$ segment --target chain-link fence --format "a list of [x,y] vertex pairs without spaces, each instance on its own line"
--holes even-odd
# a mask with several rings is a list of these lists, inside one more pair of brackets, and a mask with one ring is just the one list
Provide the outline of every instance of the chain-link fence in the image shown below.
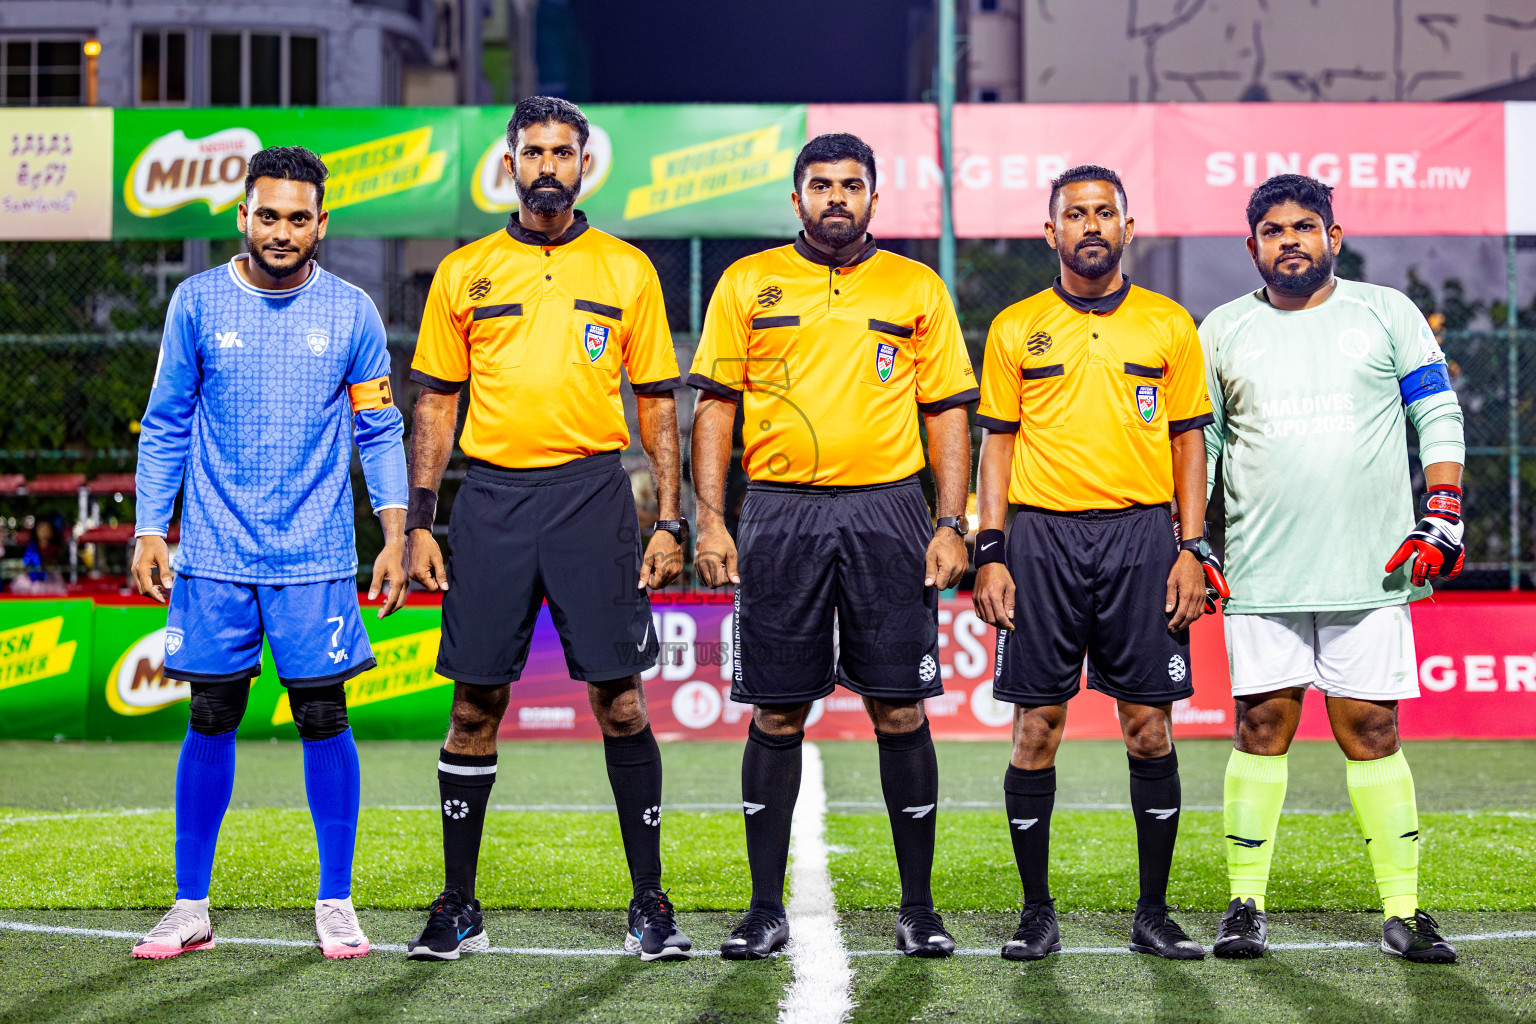
[[[126,567],[133,517],[132,481],[138,426],[153,376],[166,303],[178,280],[190,271],[183,246],[175,243],[36,243],[0,243],[0,352],[9,385],[0,390],[0,586],[48,588],[68,579],[117,586]],[[1438,293],[1412,278],[1401,284],[1438,326],[1466,419],[1467,570],[1459,586],[1503,588],[1522,575],[1529,586],[1536,529],[1536,420],[1529,405],[1536,394],[1536,303],[1518,313],[1519,329],[1502,329],[1504,308],[1482,309],[1466,302],[1452,281]],[[1003,307],[1049,286],[1058,271],[1053,252],[1039,239],[961,241],[957,254],[956,302],[974,362],[979,369],[987,325]],[[767,239],[637,240],[657,268],[683,366],[688,362],[710,294],[730,262],[782,242]],[[388,321],[396,393],[408,420],[417,390],[408,380],[408,367],[431,274],[429,270],[385,277],[379,304]],[[354,489],[357,502],[360,565],[366,570],[382,539],[359,478]],[[883,247],[933,265],[938,248],[932,240],[882,240]],[[631,409],[633,447],[626,460],[634,468],[643,518],[647,513],[647,480]],[[446,477],[442,507],[447,512],[463,470],[457,459]],[[691,419],[691,395],[678,400],[684,431]],[[1422,487],[1421,469],[1414,459],[1415,486]]]

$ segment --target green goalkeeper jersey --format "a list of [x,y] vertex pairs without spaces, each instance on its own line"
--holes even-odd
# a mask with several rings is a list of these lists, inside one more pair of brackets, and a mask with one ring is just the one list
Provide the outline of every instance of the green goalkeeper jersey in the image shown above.
[[1209,481],[1221,456],[1226,520],[1225,569],[1232,593],[1224,609],[1230,614],[1366,609],[1401,603],[1428,595],[1429,588],[1411,586],[1408,563],[1389,575],[1382,569],[1415,523],[1405,428],[1405,407],[1419,434],[1421,463],[1464,462],[1462,419],[1437,340],[1421,313],[1405,295],[1390,288],[1339,279],[1333,293],[1320,305],[1297,312],[1270,307],[1261,289],[1211,312],[1200,327],[1214,422],[1205,428]]

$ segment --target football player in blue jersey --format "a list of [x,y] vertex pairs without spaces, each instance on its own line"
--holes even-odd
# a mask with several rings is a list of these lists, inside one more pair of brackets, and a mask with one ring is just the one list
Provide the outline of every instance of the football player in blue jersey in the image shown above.
[[[176,904],[133,949],[134,957],[159,959],[214,946],[208,899],[217,836],[233,787],[236,736],[266,637],[302,742],[305,784],[321,862],[315,925],[325,957],[359,957],[370,951],[349,897],[360,794],[357,751],[347,721],[344,682],[376,664],[359,614],[350,466],[352,443],[357,443],[372,508],[382,521],[386,545],[374,564],[369,600],[384,596],[380,617],[403,605],[408,585],[403,560],[407,492],[402,417],[391,397],[385,331],[368,294],[321,269],[312,258],[327,225],[323,201],[326,168],[316,155],[299,147],[275,147],[252,156],[237,219],[250,251],[179,284],[169,304],[160,357],[140,435],[133,573],[140,592],[169,605],[164,675],[191,685],[190,721],[178,764],[175,803]],[[173,564],[165,540],[178,490],[183,492],[181,542]]]

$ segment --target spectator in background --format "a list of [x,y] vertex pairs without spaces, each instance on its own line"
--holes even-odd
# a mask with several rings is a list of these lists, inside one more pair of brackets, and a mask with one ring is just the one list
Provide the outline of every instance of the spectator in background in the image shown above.
[[64,551],[60,541],[64,531],[61,519],[56,516],[36,521],[23,554],[23,562],[31,579],[42,582],[50,571],[60,568],[64,560]]

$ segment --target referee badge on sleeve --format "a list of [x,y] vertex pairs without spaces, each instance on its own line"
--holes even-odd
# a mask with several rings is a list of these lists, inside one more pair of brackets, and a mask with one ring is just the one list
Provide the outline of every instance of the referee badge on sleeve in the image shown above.
[[590,362],[596,362],[605,352],[611,330],[606,326],[588,323],[585,327],[583,341],[585,350]]
[[1135,391],[1137,410],[1144,422],[1152,423],[1157,413],[1158,397],[1158,387],[1154,385],[1137,385]]
[[897,350],[896,346],[882,342],[877,344],[875,359],[875,367],[878,378],[883,383],[888,382],[893,373]]

